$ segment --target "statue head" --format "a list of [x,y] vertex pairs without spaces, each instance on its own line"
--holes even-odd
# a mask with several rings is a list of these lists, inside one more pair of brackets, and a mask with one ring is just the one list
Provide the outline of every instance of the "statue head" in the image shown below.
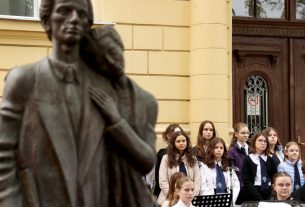
[[112,79],[115,79],[119,77],[124,74],[124,68],[125,64],[124,57],[124,46],[122,41],[118,33],[113,26],[107,25],[105,26],[99,27],[91,29],[86,35],[83,40],[81,44],[81,55],[84,60],[90,67],[94,69],[99,73],[108,77]]
[[[85,6],[87,8],[83,8],[86,13],[88,14],[79,14],[82,15],[86,15],[86,17],[82,17],[86,20],[86,27],[88,27],[83,29],[87,30],[92,26],[93,22],[93,12],[92,5],[90,0],[41,0],[40,9],[40,17],[42,25],[44,28],[47,34],[49,39],[52,40],[53,32],[54,28],[52,28],[53,26],[51,23],[51,15],[55,13],[55,9],[58,4],[65,4],[69,7],[69,4],[76,4]],[[59,11],[64,15],[66,14],[63,12],[68,12],[66,11]]]

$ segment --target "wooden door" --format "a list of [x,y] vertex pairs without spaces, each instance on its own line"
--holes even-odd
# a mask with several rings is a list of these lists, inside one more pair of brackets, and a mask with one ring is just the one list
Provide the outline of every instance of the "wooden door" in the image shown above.
[[[294,90],[292,90],[292,102],[293,108],[292,115],[294,123],[294,128],[295,130],[293,134],[293,140],[297,141],[302,147],[301,152],[304,152],[305,146],[305,39],[294,39],[291,44],[293,45],[293,54],[292,58],[293,66],[292,68],[293,72],[291,78],[291,82],[294,87]],[[303,159],[305,158],[302,154]]]
[[233,75],[233,119],[234,123],[241,121],[247,123],[246,116],[248,112],[244,109],[248,106],[244,103],[246,102],[244,90],[245,84],[249,77],[254,75],[258,75],[266,81],[267,85],[266,111],[267,121],[264,127],[271,126],[275,127],[278,131],[281,141],[285,143],[289,140],[290,130],[289,114],[290,112],[289,104],[290,96],[289,91],[288,52],[288,38],[255,37],[239,36],[233,36]]

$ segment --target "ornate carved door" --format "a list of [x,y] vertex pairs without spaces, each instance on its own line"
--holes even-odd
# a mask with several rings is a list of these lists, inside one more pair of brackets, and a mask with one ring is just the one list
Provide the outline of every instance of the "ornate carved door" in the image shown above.
[[290,98],[289,89],[288,56],[288,38],[255,37],[233,36],[233,112],[234,122],[242,121],[247,123],[252,134],[263,129],[268,126],[273,126],[278,130],[280,138],[284,142],[288,141],[290,132],[288,126],[290,126],[289,117],[290,112],[289,103]]
[[[305,147],[305,86],[304,82],[305,76],[305,1],[296,0],[262,1],[258,0],[234,0],[232,6],[233,19],[232,17],[233,53],[233,118],[233,122],[242,121],[247,122],[251,125],[254,123],[259,123],[258,127],[273,126],[278,130],[280,138],[283,144],[289,141],[297,141],[303,148],[303,154]],[[250,127],[253,130],[260,130],[255,125]],[[304,153],[301,159],[305,160]]]

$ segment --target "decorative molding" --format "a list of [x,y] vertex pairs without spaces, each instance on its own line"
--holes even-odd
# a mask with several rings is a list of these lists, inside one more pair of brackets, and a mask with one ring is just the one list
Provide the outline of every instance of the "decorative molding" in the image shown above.
[[251,55],[257,55],[268,56],[271,64],[272,69],[276,64],[278,59],[278,57],[281,52],[281,48],[277,47],[272,47],[264,48],[261,46],[254,47],[250,47],[236,46],[233,50],[233,54],[235,55],[238,65],[240,66],[245,63],[245,57]]
[[293,28],[271,28],[255,27],[235,26],[234,28],[234,25],[232,31],[233,35],[237,35],[254,36],[263,36],[282,37],[287,37],[304,38],[305,36],[305,31],[303,27],[303,29]]
[[243,67],[244,68],[251,67],[253,65],[258,65],[258,67],[267,69],[272,69],[273,67],[269,57],[267,56],[266,56],[262,58],[256,57],[255,58],[253,57],[245,59],[245,61]]
[[305,38],[305,22],[295,21],[296,22],[290,21],[262,21],[256,20],[258,21],[249,20],[233,19],[233,21],[232,34],[238,36],[238,35],[245,36],[249,36],[282,37],[288,37],[301,38]]

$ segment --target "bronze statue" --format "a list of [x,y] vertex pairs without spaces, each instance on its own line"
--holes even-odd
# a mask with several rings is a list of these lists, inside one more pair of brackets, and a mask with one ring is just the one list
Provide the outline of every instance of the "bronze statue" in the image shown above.
[[[41,22],[53,45],[52,53],[38,62],[14,68],[7,74],[2,102],[0,108],[0,207],[65,207],[132,206],[154,206],[140,177],[153,167],[154,161],[154,129],[157,113],[157,107],[155,99],[127,78],[122,90],[117,89],[115,78],[95,71],[88,67],[80,58],[80,42],[84,35],[91,36],[89,30],[93,22],[93,14],[90,0],[41,0],[40,14]],[[119,77],[126,77],[123,72]]]
[[[112,26],[105,26],[93,29],[84,37],[81,53],[84,60],[97,74],[89,76],[92,81],[90,90],[91,96],[105,118],[106,122],[110,127],[106,134],[106,144],[109,155],[109,179],[111,182],[110,187],[114,193],[110,195],[111,201],[111,206],[118,206],[122,203],[127,206],[153,206],[152,202],[146,187],[141,178],[145,174],[151,170],[154,164],[155,154],[154,146],[155,140],[154,128],[157,112],[157,107],[155,98],[147,92],[142,89],[124,74],[124,59],[123,55],[124,47],[119,35]],[[107,81],[103,79],[103,77],[107,77]]]

